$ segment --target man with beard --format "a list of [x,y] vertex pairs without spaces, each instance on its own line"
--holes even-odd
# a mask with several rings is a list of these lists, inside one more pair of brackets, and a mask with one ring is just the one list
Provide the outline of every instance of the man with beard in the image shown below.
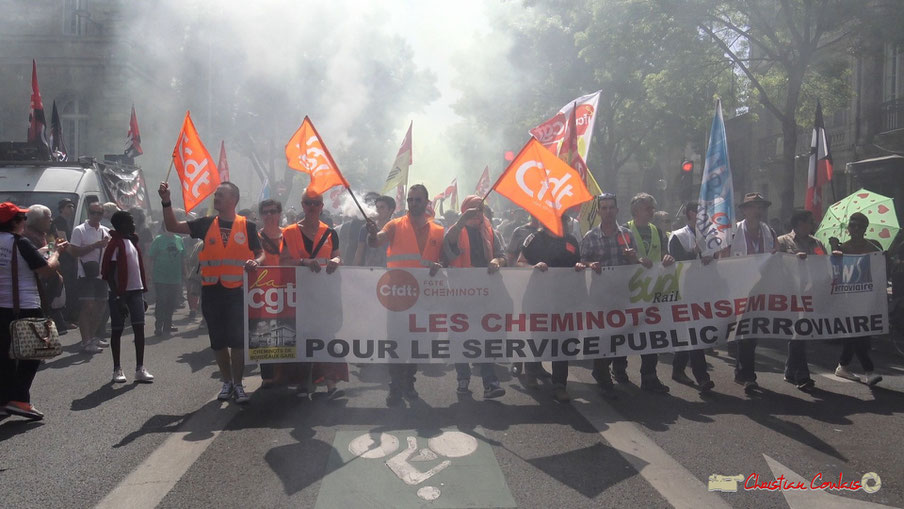
[[[440,261],[444,230],[427,216],[428,192],[423,184],[415,184],[409,188],[407,197],[408,213],[385,224],[380,230],[372,219],[368,219],[366,225],[368,232],[368,244],[372,249],[388,245],[387,256],[387,268],[429,268],[431,277],[441,269]],[[402,403],[403,396],[411,402],[419,397],[414,387],[417,364],[410,363],[406,364],[393,363],[389,365],[390,385],[386,402],[388,406],[396,406]]]

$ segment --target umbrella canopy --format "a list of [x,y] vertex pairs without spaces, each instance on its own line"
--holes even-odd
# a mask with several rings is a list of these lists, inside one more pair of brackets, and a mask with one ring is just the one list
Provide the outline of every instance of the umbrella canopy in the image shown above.
[[828,210],[814,235],[828,248],[830,237],[837,237],[842,243],[850,239],[846,226],[850,215],[856,212],[860,212],[866,216],[870,223],[864,237],[877,241],[884,250],[888,250],[900,229],[894,205],[893,199],[864,189],[861,189],[833,204]]

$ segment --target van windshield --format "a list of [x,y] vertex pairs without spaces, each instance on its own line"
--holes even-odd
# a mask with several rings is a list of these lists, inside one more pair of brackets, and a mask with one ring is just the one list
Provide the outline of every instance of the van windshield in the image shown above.
[[78,196],[76,193],[56,192],[9,191],[0,191],[0,203],[5,202],[10,202],[14,203],[20,207],[25,208],[35,204],[40,204],[48,207],[55,218],[58,214],[58,205],[60,201],[67,198],[71,200],[75,203],[78,203]]

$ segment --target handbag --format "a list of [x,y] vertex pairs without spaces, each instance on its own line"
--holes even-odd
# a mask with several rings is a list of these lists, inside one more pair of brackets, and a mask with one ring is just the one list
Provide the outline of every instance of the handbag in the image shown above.
[[[19,360],[39,360],[52,358],[62,354],[62,349],[55,323],[50,318],[40,317],[14,319],[9,325],[10,343],[9,358]],[[14,316],[18,316],[20,310],[18,280],[18,237],[14,237],[13,244],[11,266],[13,286],[13,298]],[[35,275],[38,291],[43,305],[44,298],[41,283]]]

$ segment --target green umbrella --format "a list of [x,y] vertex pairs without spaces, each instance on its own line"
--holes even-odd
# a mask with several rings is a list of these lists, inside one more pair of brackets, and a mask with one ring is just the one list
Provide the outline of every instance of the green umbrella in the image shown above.
[[828,248],[830,237],[836,237],[842,242],[849,240],[847,225],[850,215],[856,212],[864,214],[870,222],[864,237],[877,241],[884,250],[888,250],[900,229],[894,205],[893,199],[864,189],[861,189],[830,206],[814,235]]

